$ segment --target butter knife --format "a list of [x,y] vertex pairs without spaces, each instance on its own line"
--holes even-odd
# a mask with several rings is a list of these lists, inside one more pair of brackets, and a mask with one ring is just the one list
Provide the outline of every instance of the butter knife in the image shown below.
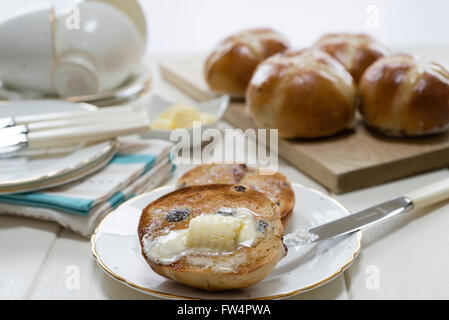
[[449,179],[447,178],[388,201],[376,205],[361,211],[339,219],[305,230],[296,230],[284,236],[284,243],[289,247],[307,244],[353,233],[379,222],[386,220],[417,208],[421,208],[444,200],[449,199]]

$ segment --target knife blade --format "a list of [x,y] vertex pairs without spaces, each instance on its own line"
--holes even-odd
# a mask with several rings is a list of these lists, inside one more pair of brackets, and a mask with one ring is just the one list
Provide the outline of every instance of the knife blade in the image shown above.
[[401,196],[374,206],[351,215],[305,230],[297,230],[284,236],[284,242],[288,246],[295,246],[303,244],[307,244],[344,235],[355,232],[363,228],[373,224],[379,222],[408,211],[412,209],[414,205],[412,200],[405,196]]

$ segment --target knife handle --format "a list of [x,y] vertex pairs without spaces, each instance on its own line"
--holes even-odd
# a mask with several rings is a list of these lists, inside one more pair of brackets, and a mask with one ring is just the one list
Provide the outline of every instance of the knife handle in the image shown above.
[[28,135],[28,145],[30,149],[57,147],[76,144],[82,142],[90,142],[101,141],[111,139],[119,136],[144,133],[150,131],[150,126],[148,118],[142,118],[131,122],[125,121],[111,125],[100,124],[100,125],[91,124],[79,126],[55,129],[43,131],[31,132]]
[[[112,114],[111,113],[105,114],[101,114],[98,112],[89,112],[90,117],[82,118],[74,117],[76,118],[70,118],[47,121],[37,122],[31,123],[27,125],[28,130],[31,132],[43,131],[61,128],[65,128],[93,124],[101,125],[119,123],[125,121],[129,122],[136,121],[146,116],[141,112],[129,111],[131,112]],[[1,129],[0,132],[1,135]]]
[[414,191],[408,193],[403,195],[413,201],[414,208],[421,208],[444,200],[449,199],[449,178],[445,178],[445,179],[418,189]]
[[28,124],[46,121],[50,121],[72,119],[83,119],[96,117],[100,118],[105,116],[114,115],[119,116],[134,111],[133,107],[125,105],[126,106],[111,107],[107,107],[99,109],[96,111],[88,110],[88,109],[80,111],[70,112],[60,112],[44,114],[37,114],[18,116],[13,119],[16,125]]

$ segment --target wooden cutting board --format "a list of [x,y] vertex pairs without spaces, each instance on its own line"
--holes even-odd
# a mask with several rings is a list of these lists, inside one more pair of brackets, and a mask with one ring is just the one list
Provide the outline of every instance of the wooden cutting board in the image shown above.
[[[359,120],[354,131],[342,133],[334,137],[311,141],[279,139],[278,148],[279,155],[309,176],[335,193],[341,193],[359,189],[398,179],[418,173],[444,167],[449,163],[449,134],[431,137],[414,139],[392,139],[378,136],[367,130]],[[204,59],[200,54],[175,60],[166,61],[160,64],[161,75],[174,85],[199,101],[204,101],[215,96],[208,88],[203,78],[202,68]],[[253,120],[243,102],[232,102],[225,114],[225,119],[237,127],[244,129],[253,128],[263,128]]]

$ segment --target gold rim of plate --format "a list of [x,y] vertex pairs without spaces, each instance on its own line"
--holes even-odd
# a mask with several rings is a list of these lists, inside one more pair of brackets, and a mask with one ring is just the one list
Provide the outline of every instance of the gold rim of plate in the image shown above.
[[[174,186],[172,184],[167,186],[163,186],[135,197],[123,203],[114,210],[102,217],[91,237],[91,250],[94,257],[101,268],[116,280],[139,291],[152,294],[160,297],[169,298],[191,300],[204,300],[201,298],[196,298],[188,296],[182,296],[158,291],[140,286],[121,277],[108,268],[101,260],[96,251],[95,245],[97,233],[101,225],[108,216],[116,210],[128,204],[128,202],[134,201],[149,194],[149,193],[156,192],[171,188]],[[291,291],[268,296],[260,297],[251,300],[266,300],[290,297],[316,288],[334,279],[346,270],[354,261],[360,251],[361,245],[362,232],[358,230],[357,235],[356,245],[350,258],[333,274],[309,286],[296,289]],[[341,208],[348,215],[350,215],[350,211],[346,207],[336,200],[320,191],[312,188],[306,187],[298,183],[292,183],[292,185],[305,188],[331,201]],[[212,296],[211,299],[215,299]]]

